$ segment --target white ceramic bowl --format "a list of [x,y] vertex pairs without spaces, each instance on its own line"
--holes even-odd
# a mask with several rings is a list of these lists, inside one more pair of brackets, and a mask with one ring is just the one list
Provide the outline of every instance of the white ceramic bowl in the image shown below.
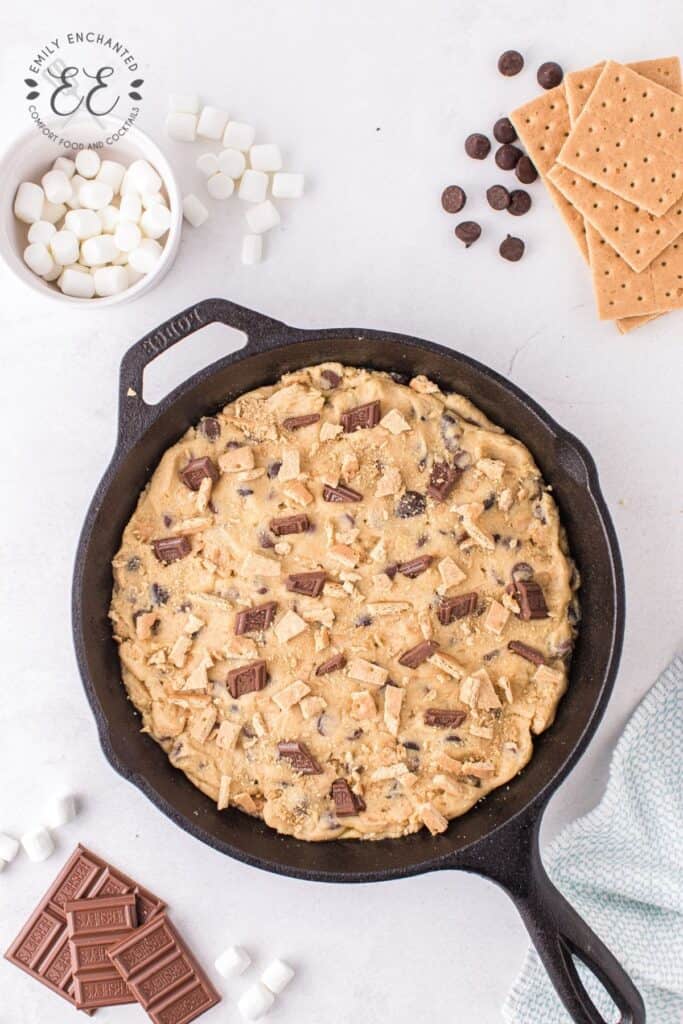
[[[163,244],[163,253],[155,268],[130,288],[111,296],[84,299],[65,295],[52,283],[45,282],[30,270],[23,260],[23,252],[27,244],[27,225],[14,218],[13,207],[16,191],[22,181],[39,182],[58,155],[74,158],[77,150],[67,150],[46,139],[37,129],[33,128],[16,140],[0,160],[0,255],[18,278],[41,295],[59,302],[87,308],[109,306],[131,301],[149,290],[164,277],[177,255],[182,230],[182,196],[173,170],[162,152],[150,138],[137,128],[130,128],[119,141],[97,150],[101,158],[117,160],[127,165],[137,159],[145,159],[153,165],[162,178],[172,217],[171,225]],[[86,143],[102,139],[102,129],[88,120],[68,125],[68,137],[73,141]],[[104,119],[107,130],[115,131],[122,126],[113,119]]]

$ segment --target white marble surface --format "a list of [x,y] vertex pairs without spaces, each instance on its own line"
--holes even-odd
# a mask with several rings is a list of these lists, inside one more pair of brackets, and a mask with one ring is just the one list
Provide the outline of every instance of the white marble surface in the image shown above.
[[[437,1017],[497,1024],[502,1000],[522,961],[527,939],[514,909],[501,892],[479,878],[447,873],[371,887],[330,887],[277,878],[232,862],[177,829],[108,766],[101,753],[72,655],[69,613],[70,573],[82,516],[113,447],[117,365],[127,345],[168,315],[209,294],[222,295],[303,326],[352,324],[422,335],[476,356],[521,385],[593,450],[622,546],[628,588],[628,619],[623,660],[613,700],[590,750],[550,804],[544,838],[596,803],[603,789],[610,750],[634,706],[680,642],[682,492],[680,467],[681,317],[673,315],[624,339],[596,320],[587,273],[541,187],[533,185],[534,211],[520,222],[488,211],[478,192],[502,177],[491,161],[478,165],[463,156],[462,140],[535,93],[534,68],[548,58],[576,68],[606,56],[629,59],[668,54],[682,37],[683,11],[671,0],[649,4],[645,45],[642,4],[540,1],[478,4],[461,0],[291,1],[167,2],[163,9],[122,0],[110,12],[73,0],[60,7],[37,0],[3,9],[0,70],[4,143],[26,126],[21,83],[30,53],[50,31],[93,25],[124,37],[146,63],[143,128],[163,144],[161,121],[168,92],[192,90],[258,126],[260,139],[280,142],[290,168],[306,171],[310,189],[305,201],[287,205],[282,229],[268,239],[268,261],[255,269],[239,264],[241,208],[212,204],[212,222],[186,235],[179,259],[164,284],[140,302],[110,311],[68,311],[39,300],[0,268],[3,367],[1,386],[0,614],[3,656],[0,710],[0,828],[17,834],[41,819],[41,806],[59,784],[74,788],[82,798],[83,814],[58,835],[58,854],[38,867],[21,857],[0,878],[0,947],[6,945],[76,839],[85,841],[156,887],[205,962],[233,941],[247,946],[260,966],[273,954],[291,960],[299,974],[271,1014],[274,1022],[409,1022]],[[0,961],[0,1020],[20,1024],[59,1024],[73,1019],[72,1009]],[[183,375],[240,341],[233,333],[216,328],[197,337],[155,374],[157,386],[166,390]],[[472,198],[465,213],[483,222],[486,236],[468,253],[461,249],[437,200],[444,184],[461,182]],[[517,80],[504,80],[494,71],[497,54],[512,45],[526,52],[529,68]],[[518,266],[504,264],[496,254],[498,240],[513,227],[528,240],[528,255]],[[186,189],[199,187],[193,149],[167,144]],[[222,986],[227,999],[206,1021],[237,1020],[234,1001],[252,975]],[[138,1008],[100,1013],[103,1021],[142,1019]]]

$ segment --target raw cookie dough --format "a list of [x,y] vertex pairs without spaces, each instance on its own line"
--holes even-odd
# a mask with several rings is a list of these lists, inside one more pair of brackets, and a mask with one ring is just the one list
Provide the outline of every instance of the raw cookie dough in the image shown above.
[[391,375],[326,363],[285,375],[278,384],[250,392],[204,420],[165,453],[128,524],[113,565],[115,582],[111,613],[127,691],[148,732],[166,751],[171,762],[223,808],[233,804],[283,833],[309,840],[400,837],[426,826],[434,833],[519,772],[532,756],[532,736],[549,727],[563,693],[578,615],[577,576],[553,499],[527,449],[492,423],[463,396],[443,393],[423,376],[404,384]]

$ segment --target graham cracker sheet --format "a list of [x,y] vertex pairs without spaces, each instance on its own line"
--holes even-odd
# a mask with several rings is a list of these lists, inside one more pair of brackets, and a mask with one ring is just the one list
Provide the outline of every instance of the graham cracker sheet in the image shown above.
[[[605,65],[604,60],[588,68],[566,73],[563,80],[565,89],[571,125],[574,125],[593,90]],[[679,94],[682,92],[681,65],[678,56],[627,63],[628,67],[642,76]]]
[[662,216],[683,194],[683,98],[670,90],[617,62],[607,61],[594,88],[563,145],[557,159],[563,165],[656,216]]
[[589,223],[586,234],[593,277],[594,290],[600,319],[612,319],[660,313],[683,307],[683,239],[673,241],[643,272],[635,273]]

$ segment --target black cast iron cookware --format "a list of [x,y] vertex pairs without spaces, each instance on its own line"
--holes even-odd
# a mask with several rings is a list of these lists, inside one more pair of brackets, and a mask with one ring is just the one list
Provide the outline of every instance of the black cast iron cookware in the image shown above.
[[[143,337],[124,355],[120,375],[118,440],[115,452],[88,511],[77,554],[73,591],[73,622],[76,651],[86,693],[96,719],[104,752],[115,769],[138,787],[174,822],[212,847],[256,867],[304,879],[334,882],[372,882],[443,869],[472,870],[500,884],[513,899],[558,993],[576,1024],[606,1024],[582,984],[575,965],[578,958],[599,978],[620,1010],[622,1024],[642,1024],[646,1018],[640,995],[618,962],[549,881],[540,859],[538,837],[542,813],[550,797],[584,751],[603,714],[614,682],[622,642],[624,615],[623,575],[616,537],[599,487],[595,465],[586,448],[513,384],[471,358],[426,341],[402,335],[355,329],[299,330],[224,300],[211,298],[186,309]],[[311,844],[278,834],[237,810],[220,811],[171,765],[162,749],[140,732],[121,683],[119,662],[108,619],[112,583],[111,562],[137,499],[164,451],[204,415],[214,412],[241,393],[276,380],[283,372],[327,360],[414,376],[421,373],[469,398],[497,423],[528,446],[554,491],[582,577],[581,599],[583,619],[571,669],[570,685],[552,729],[538,739],[532,763],[510,785],[497,790],[436,838],[422,833],[397,840]],[[143,370],[156,356],[210,322],[221,322],[246,333],[247,346],[195,374],[155,406],[143,401]]]

